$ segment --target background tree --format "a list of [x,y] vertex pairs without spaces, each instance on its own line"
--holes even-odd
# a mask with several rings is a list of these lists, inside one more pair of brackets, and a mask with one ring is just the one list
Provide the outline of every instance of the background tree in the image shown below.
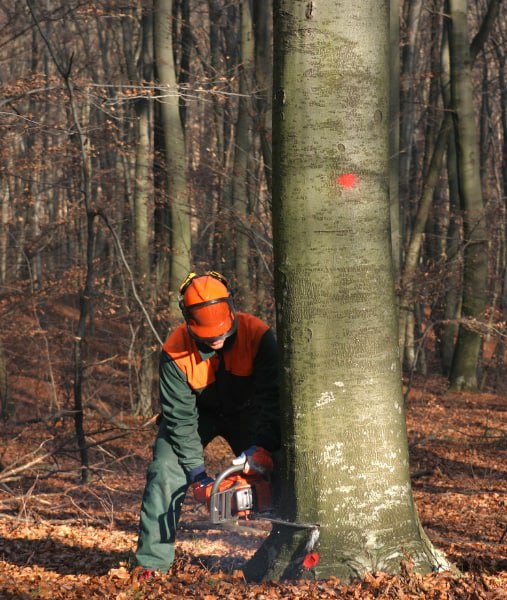
[[[190,214],[187,179],[187,164],[184,133],[179,110],[179,98],[173,52],[172,18],[173,0],[154,0],[154,38],[157,75],[160,85],[161,96],[159,100],[161,123],[163,130],[165,158],[165,173],[167,180],[167,186],[165,204],[169,215],[167,236],[170,261],[170,306],[174,311],[178,311],[178,287],[190,270],[191,262],[191,237]],[[167,251],[162,247],[161,252]]]
[[249,175],[252,171],[249,167],[252,159],[253,114],[254,70],[254,42],[252,4],[251,0],[242,0],[240,10],[241,33],[240,50],[240,76],[238,116],[236,126],[236,141],[234,149],[234,161],[232,181],[231,212],[234,216],[232,222],[232,227],[228,234],[235,252],[234,271],[236,275],[237,293],[247,311],[251,311],[253,306],[249,262],[249,227],[251,208],[250,191],[253,187]]
[[[450,18],[450,31],[449,38],[451,73],[451,89],[456,127],[456,137],[459,186],[463,216],[465,242],[462,309],[464,319],[479,320],[483,319],[487,302],[488,252],[488,240],[481,184],[478,139],[476,129],[473,94],[470,46],[467,21],[467,2],[462,0],[449,0]],[[450,378],[452,387],[459,389],[477,389],[477,368],[482,341],[480,332],[470,327],[470,322],[460,325]]]
[[280,507],[282,518],[294,522],[320,524],[318,543],[307,530],[278,524],[245,569],[251,579],[288,579],[301,577],[306,553],[316,549],[321,557],[310,576],[350,578],[363,576],[367,571],[397,571],[408,554],[418,570],[425,572],[445,565],[421,530],[411,493],[407,444],[397,340],[397,321],[390,236],[389,165],[389,2],[302,3],[291,0],[278,0],[275,4],[274,88],[277,92],[274,106],[273,201],[277,327],[281,355],[282,439],[284,466]]
[[3,346],[2,340],[0,338],[0,419],[7,419],[9,415],[9,397],[8,374],[7,362]]
[[[153,102],[149,95],[141,94],[139,99],[135,102],[136,133],[135,137],[136,143],[134,182],[134,223],[136,272],[136,282],[141,295],[141,300],[151,309],[156,306],[157,290],[155,278],[152,267],[152,257],[153,189]],[[127,66],[132,84],[138,84],[141,89],[154,81],[153,30],[154,6],[148,6],[143,10],[141,18],[139,67],[134,63],[133,48],[132,23],[123,21],[125,30],[128,26],[129,34],[126,40]],[[136,348],[140,358],[138,374],[138,400],[136,404],[136,412],[145,415],[151,414],[152,410],[153,383],[155,378],[157,353],[153,350],[154,342],[151,330],[144,318],[134,325],[137,338]]]

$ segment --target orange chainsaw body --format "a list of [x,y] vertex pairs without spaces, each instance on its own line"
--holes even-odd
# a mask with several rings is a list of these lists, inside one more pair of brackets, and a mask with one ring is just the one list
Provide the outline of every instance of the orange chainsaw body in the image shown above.
[[241,519],[248,519],[251,513],[263,513],[272,510],[272,489],[271,482],[260,474],[246,474],[236,467],[228,469],[218,476],[213,487],[207,503],[213,523],[221,523]]

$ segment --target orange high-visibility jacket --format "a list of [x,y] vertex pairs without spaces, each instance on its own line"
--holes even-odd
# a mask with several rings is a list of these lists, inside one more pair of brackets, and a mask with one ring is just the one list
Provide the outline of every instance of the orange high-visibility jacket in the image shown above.
[[163,345],[160,362],[160,395],[164,425],[170,442],[184,469],[190,471],[203,463],[202,445],[198,432],[199,415],[208,415],[214,418],[229,417],[242,411],[248,411],[254,421],[252,425],[253,436],[248,445],[256,444],[275,451],[279,445],[279,420],[276,341],[272,330],[262,321],[256,317],[245,313],[237,313],[238,324],[236,333],[225,341],[223,350],[216,352],[198,343],[189,335],[186,324],[179,326],[167,339]]

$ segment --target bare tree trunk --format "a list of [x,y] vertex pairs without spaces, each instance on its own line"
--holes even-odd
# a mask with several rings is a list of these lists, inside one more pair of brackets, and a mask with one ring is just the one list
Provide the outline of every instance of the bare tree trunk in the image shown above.
[[423,236],[425,230],[428,217],[432,204],[434,193],[438,181],[452,121],[449,112],[444,118],[432,156],[431,162],[425,179],[423,193],[410,234],[401,281],[400,306],[400,350],[405,353],[410,349],[411,354],[407,355],[407,361],[410,367],[413,367],[413,341],[414,303],[416,299],[414,293],[414,286],[417,269],[417,263]]
[[10,194],[8,178],[4,176],[0,181],[0,285],[4,285],[7,281],[7,270],[8,260],[7,256],[9,247],[9,238],[8,234],[9,230],[9,198]]
[[251,225],[251,211],[249,185],[249,157],[252,150],[252,120],[253,108],[252,97],[254,66],[254,41],[251,5],[251,0],[241,0],[241,52],[240,93],[233,172],[233,180],[232,195],[235,227],[233,233],[236,242],[235,267],[237,294],[238,301],[243,310],[252,311],[252,297],[250,281],[249,254],[249,229]]
[[400,197],[400,203],[403,214],[401,218],[401,233],[402,243],[405,238],[407,217],[406,211],[409,204],[410,175],[412,158],[413,134],[415,127],[415,105],[416,91],[418,86],[417,63],[418,52],[417,43],[423,0],[413,0],[405,4],[407,10],[406,25],[407,36],[406,40],[402,40],[401,81],[400,139],[399,175]]
[[177,84],[173,52],[172,21],[173,0],[155,0],[154,27],[154,42],[157,73],[160,86],[160,112],[164,138],[167,185],[167,198],[170,217],[170,306],[175,315],[179,313],[178,302],[178,286],[190,270],[191,258],[191,241],[190,210],[187,182],[187,172],[185,142],[179,111],[179,93]]
[[[140,292],[141,301],[149,306],[155,306],[156,291],[151,270],[150,252],[151,244],[151,215],[153,207],[150,199],[152,192],[153,155],[151,130],[152,122],[152,101],[148,98],[141,98],[135,104],[137,142],[136,151],[134,203],[135,221],[136,284]],[[155,354],[153,350],[153,337],[150,329],[143,319],[140,325],[136,345],[140,358],[140,364],[138,372],[138,396],[136,414],[147,415],[152,414],[153,384],[155,373]],[[142,42],[141,78],[143,82],[153,80],[153,11],[146,11],[142,18],[141,28]]]
[[265,0],[261,2],[255,2],[253,7],[255,42],[255,78],[257,86],[257,109],[258,129],[260,133],[261,146],[267,187],[271,193],[272,147],[272,68],[273,63],[272,52],[272,0]]
[[463,290],[462,310],[464,319],[470,319],[470,325],[460,325],[450,378],[452,389],[477,389],[477,372],[482,343],[481,333],[473,329],[473,321],[483,319],[487,301],[487,273],[488,241],[481,185],[478,142],[473,102],[473,89],[470,46],[468,39],[467,8],[467,0],[449,0],[450,22],[451,89],[456,123],[459,178],[465,237]]
[[9,416],[9,394],[8,375],[7,362],[2,341],[0,337],[0,418],[6,420]]
[[402,248],[400,213],[400,87],[400,24],[399,13],[400,5],[399,0],[391,0],[390,5],[390,78],[391,76],[389,105],[390,117],[390,177],[389,181],[391,225],[391,240],[395,281],[398,282],[401,270]]
[[[448,376],[450,372],[458,327],[456,323],[459,317],[461,306],[460,302],[462,273],[462,259],[460,204],[455,134],[454,124],[449,133],[446,162],[449,202],[449,220],[444,251],[446,259],[446,272],[444,292],[443,325],[437,328],[439,350],[443,375]],[[448,28],[444,26],[444,35],[441,49],[442,93],[445,111],[451,111],[452,104],[450,84],[450,62],[448,36]]]
[[[421,529],[412,497],[397,341],[397,320],[390,241],[389,162],[389,3],[385,1],[296,3],[290,0],[276,0],[275,9],[274,89],[278,90],[274,105],[273,138],[273,203],[277,329],[281,361],[280,374],[283,455],[281,518],[299,523],[319,524],[318,531],[275,524],[272,532],[245,569],[250,579],[350,578],[363,576],[368,571],[396,572],[407,553],[418,571],[426,572],[443,565]],[[320,554],[320,562],[305,570],[304,560],[310,551]]]

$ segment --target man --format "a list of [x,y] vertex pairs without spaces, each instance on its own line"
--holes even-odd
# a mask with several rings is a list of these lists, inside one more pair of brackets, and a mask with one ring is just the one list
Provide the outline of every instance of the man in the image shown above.
[[245,469],[271,470],[273,465],[271,455],[280,445],[276,342],[272,330],[257,317],[236,311],[227,282],[219,273],[209,271],[201,277],[192,272],[180,286],[180,305],[185,321],[165,340],[160,357],[160,384],[161,418],[152,461],[148,469],[140,516],[140,530],[135,562],[143,568],[140,578],[151,577],[155,571],[168,572],[174,558],[174,541],[182,503],[189,485],[197,499],[204,501],[214,481],[205,472],[203,449],[215,436],[222,436],[245,464]]

